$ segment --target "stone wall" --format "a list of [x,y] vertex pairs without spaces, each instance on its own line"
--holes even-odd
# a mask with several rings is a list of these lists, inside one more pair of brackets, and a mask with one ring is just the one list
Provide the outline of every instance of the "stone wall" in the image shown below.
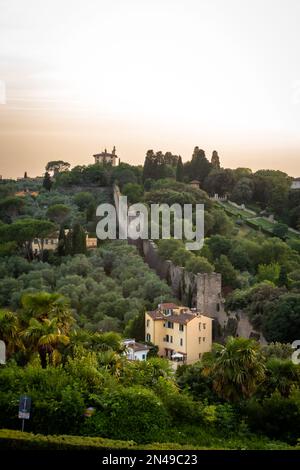
[[[157,274],[162,279],[166,280],[172,289],[174,296],[183,304],[190,307],[195,307],[202,313],[213,318],[213,340],[223,342],[227,336],[235,335],[233,336],[254,337],[265,345],[265,340],[259,332],[254,331],[245,313],[241,312],[234,312],[226,313],[224,307],[224,300],[222,296],[222,276],[218,273],[202,273],[194,274],[185,270],[185,268],[175,265],[172,261],[162,259],[158,253],[157,247],[153,240],[136,240],[128,239],[128,243],[137,247],[138,251],[145,261]],[[116,209],[118,209],[119,203],[119,198],[121,194],[119,189],[116,185],[114,188],[114,197]]]
[[129,238],[128,242],[136,246],[147,264],[158,274],[160,278],[166,280],[171,287],[174,295],[183,303],[191,307],[195,307],[200,311],[209,316],[217,318],[223,307],[224,302],[222,298],[222,283],[221,274],[215,273],[200,273],[196,275],[190,272],[186,271],[184,267],[177,266],[171,260],[164,260],[160,257],[155,243],[151,240],[130,240]]

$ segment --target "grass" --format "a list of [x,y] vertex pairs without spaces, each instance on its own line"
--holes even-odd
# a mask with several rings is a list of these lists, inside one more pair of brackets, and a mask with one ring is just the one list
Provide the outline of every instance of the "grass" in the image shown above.
[[[273,236],[273,231],[275,224],[269,221],[262,217],[256,216],[251,215],[247,210],[239,209],[233,206],[227,202],[217,202],[225,211],[229,215],[237,220],[237,218],[242,218],[246,224],[253,228],[257,230],[261,230],[267,235]],[[300,236],[290,230],[287,235],[287,239],[299,239]]]
[[219,203],[223,208],[226,212],[233,216],[239,216],[243,218],[244,219],[254,216],[246,210],[240,209],[239,209],[233,206],[227,202],[219,202]]

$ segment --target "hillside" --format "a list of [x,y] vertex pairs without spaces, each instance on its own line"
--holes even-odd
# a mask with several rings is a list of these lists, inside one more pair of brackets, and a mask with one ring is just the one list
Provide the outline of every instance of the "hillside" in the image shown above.
[[[136,447],[148,448],[267,449],[296,448],[299,436],[300,408],[299,392],[300,376],[299,365],[291,360],[293,352],[290,344],[300,335],[300,259],[299,240],[287,237],[285,223],[292,223],[296,206],[286,211],[274,194],[255,211],[276,210],[281,232],[270,236],[243,223],[243,214],[227,214],[224,207],[211,198],[215,183],[229,198],[238,199],[240,195],[236,187],[245,177],[245,171],[214,168],[199,149],[195,149],[192,160],[183,165],[177,155],[148,152],[144,168],[122,164],[116,167],[99,164],[47,173],[43,179],[0,182],[0,334],[7,346],[7,364],[0,369],[0,414],[2,426],[18,430],[17,410],[20,396],[26,392],[32,399],[33,407],[27,430],[34,434],[79,436],[64,438],[66,445],[93,445],[89,438],[113,439],[112,445],[128,446],[114,441],[134,441]],[[94,236],[97,224],[96,207],[100,202],[112,202],[112,186],[117,183],[130,202],[178,204],[205,204],[205,242],[202,250],[192,252],[185,249],[185,241],[173,238],[157,240],[157,251],[160,257],[196,276],[218,273],[222,276],[220,309],[232,317],[226,326],[216,324],[219,342],[195,364],[178,366],[176,373],[168,360],[157,357],[157,346],[152,344],[146,361],[129,361],[125,354],[124,337],[145,340],[145,311],[155,309],[160,302],[190,303],[191,296],[177,300],[170,287],[144,261],[137,250],[125,241],[97,241]],[[262,180],[287,189],[287,200],[297,201],[297,197],[289,194],[288,177],[270,172],[246,175],[252,189],[251,210],[260,203],[254,186]],[[270,345],[262,346],[253,338],[234,337],[237,333],[233,315],[239,315],[244,323],[249,320],[257,330],[262,331]],[[42,438],[27,435],[28,445],[61,446],[60,438]],[[1,431],[5,445],[22,446],[24,441],[17,434]],[[95,242],[92,248],[86,244],[88,239]],[[80,441],[86,435],[88,441]]]

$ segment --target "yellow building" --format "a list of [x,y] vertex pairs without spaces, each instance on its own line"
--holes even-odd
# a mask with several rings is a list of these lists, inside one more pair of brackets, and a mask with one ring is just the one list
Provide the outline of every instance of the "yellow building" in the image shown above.
[[87,249],[92,248],[97,248],[97,244],[98,240],[96,237],[89,237],[88,233],[86,236],[86,245]]
[[145,315],[145,340],[154,343],[159,349],[158,354],[162,357],[166,357],[172,360],[188,364],[192,364],[200,359],[203,353],[211,351],[212,343],[212,319],[199,313],[195,309],[191,309],[171,303],[158,304],[158,309],[154,311],[148,311]]
[[199,189],[200,187],[200,182],[197,180],[193,180],[189,183],[190,185],[191,186],[196,189]]
[[[43,239],[39,239],[35,238],[32,243],[32,249],[33,253],[39,253],[41,250],[41,246],[43,242],[43,246],[44,250],[48,250],[53,251],[57,249],[58,248],[59,240],[59,232],[55,232],[55,233],[42,240]],[[98,239],[95,237],[91,237],[90,238],[88,234],[86,234],[86,248],[89,249],[97,248],[97,243]],[[67,228],[64,233],[67,235],[69,231]]]

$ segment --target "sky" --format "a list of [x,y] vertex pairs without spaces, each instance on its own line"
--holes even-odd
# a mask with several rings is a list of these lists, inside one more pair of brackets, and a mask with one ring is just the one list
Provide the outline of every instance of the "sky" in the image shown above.
[[194,146],[203,147],[208,158],[217,149],[223,167],[273,168],[284,171],[293,176],[300,176],[300,0],[25,0],[0,0],[0,173],[5,177],[22,176],[25,170],[30,177],[43,173],[47,161],[62,159],[74,165],[93,163],[93,154],[115,145],[121,161],[142,165],[147,149],[167,151],[182,155],[183,161],[190,160]]

